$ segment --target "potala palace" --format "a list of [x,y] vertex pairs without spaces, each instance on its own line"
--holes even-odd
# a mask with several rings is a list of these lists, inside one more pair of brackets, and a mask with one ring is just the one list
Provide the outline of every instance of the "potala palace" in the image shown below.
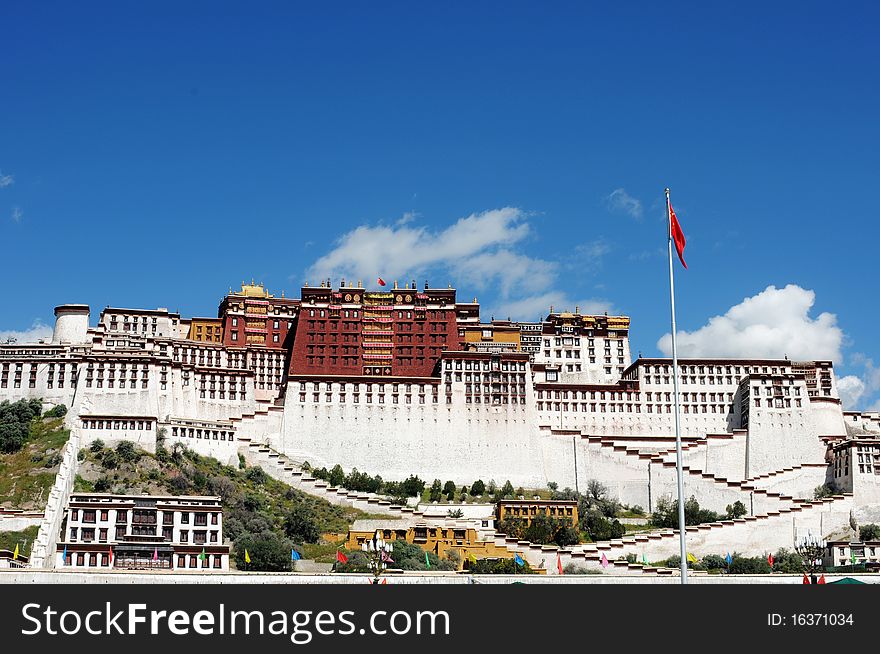
[[[92,440],[129,440],[153,450],[158,431],[202,454],[231,463],[242,452],[274,474],[295,475],[315,493],[372,508],[377,503],[308,479],[296,465],[355,468],[393,480],[415,475],[470,484],[477,479],[510,480],[516,486],[585,488],[588,480],[599,480],[624,503],[652,510],[659,498],[676,494],[671,360],[631,358],[628,317],[550,311],[542,322],[481,321],[479,303],[459,300],[454,289],[394,283],[388,290],[366,290],[360,282],[303,286],[299,298],[275,297],[259,284],[244,284],[221,300],[217,317],[185,317],[165,309],[103,308],[94,324],[89,306],[73,304],[58,306],[52,342],[0,344],[0,401],[40,397],[48,405],[65,403],[72,435],[33,557],[36,565],[50,565],[56,535],[76,469],[76,448]],[[807,531],[825,536],[850,524],[880,519],[880,414],[861,414],[842,410],[831,361],[682,359],[679,365],[686,494],[716,512],[739,499],[750,511],[744,518],[688,528],[689,546],[696,553],[724,548],[753,553],[787,546]],[[563,560],[595,561],[603,547],[610,558],[651,548],[653,560],[677,554],[677,537],[670,533],[634,537],[604,546],[580,545],[559,553]],[[813,489],[832,481],[842,494],[814,502]],[[528,559],[538,563],[558,552],[526,544]],[[504,546],[504,535],[485,534]]]

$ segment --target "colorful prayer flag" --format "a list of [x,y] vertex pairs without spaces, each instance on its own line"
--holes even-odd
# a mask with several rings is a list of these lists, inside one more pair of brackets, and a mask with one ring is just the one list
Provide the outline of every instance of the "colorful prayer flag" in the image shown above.
[[604,552],[603,552],[601,556],[601,558],[600,562],[603,568],[608,568],[610,564]]
[[19,546],[20,545],[16,544],[13,555],[13,560],[14,560],[18,559],[19,555]]
[[698,560],[692,553],[688,552],[686,557],[687,561],[692,563],[696,563],[699,561]]
[[380,277],[378,277],[377,282],[380,286],[386,286],[386,282]]
[[113,565],[114,555],[112,546],[110,546],[109,551],[109,565],[111,566]]
[[348,558],[341,550],[337,550],[336,557],[337,562],[344,564],[348,562]]
[[525,564],[524,560],[522,559],[518,553],[515,553],[515,557],[514,558],[515,564],[521,567],[523,567]]
[[826,580],[824,576],[824,574],[823,573],[817,582],[817,584],[826,584]]
[[806,574],[805,572],[803,575],[802,585],[808,585],[811,583],[809,579]]
[[292,549],[291,552],[291,560],[293,561],[297,561],[301,559],[301,555],[294,549]]
[[557,566],[558,572],[560,575],[564,574],[561,560],[561,556],[557,553]]
[[725,560],[729,566],[731,564],[733,559],[732,558],[731,554],[728,552],[725,558]]
[[198,556],[198,559],[202,561],[206,560],[207,557],[206,552],[204,546],[201,552]]
[[246,547],[245,552],[245,563],[249,564],[251,563],[251,559],[248,551]]
[[431,565],[430,564],[429,556],[427,550],[425,553],[425,560],[426,568],[430,569]]
[[157,547],[155,547],[152,559],[154,562],[158,561],[158,554]]
[[771,569],[774,563],[774,559],[772,553],[770,553],[767,558],[768,564],[770,565]]

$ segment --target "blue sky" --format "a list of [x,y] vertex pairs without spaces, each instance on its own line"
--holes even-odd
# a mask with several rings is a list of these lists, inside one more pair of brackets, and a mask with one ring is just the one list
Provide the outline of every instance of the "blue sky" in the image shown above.
[[682,344],[695,354],[834,357],[851,405],[866,408],[880,403],[875,260],[870,250],[880,234],[876,197],[880,154],[878,8],[855,2],[842,11],[827,3],[552,3],[453,3],[453,7],[412,3],[57,3],[8,2],[0,26],[4,80],[0,88],[0,229],[6,290],[0,313],[0,335],[50,324],[55,303],[89,302],[95,317],[102,306],[170,307],[189,315],[212,315],[227,288],[251,277],[293,295],[304,280],[328,274],[455,283],[464,297],[478,296],[488,316],[534,319],[551,304],[631,314],[633,351],[657,356],[668,328],[663,190],[667,185],[688,239],[688,269],[676,278]]

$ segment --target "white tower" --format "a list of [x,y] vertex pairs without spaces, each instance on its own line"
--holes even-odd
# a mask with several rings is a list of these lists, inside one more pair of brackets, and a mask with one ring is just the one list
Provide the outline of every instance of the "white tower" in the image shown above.
[[52,341],[56,344],[64,343],[69,344],[82,344],[87,342],[87,332],[89,325],[90,309],[88,305],[80,304],[67,304],[57,306],[54,311],[56,318]]

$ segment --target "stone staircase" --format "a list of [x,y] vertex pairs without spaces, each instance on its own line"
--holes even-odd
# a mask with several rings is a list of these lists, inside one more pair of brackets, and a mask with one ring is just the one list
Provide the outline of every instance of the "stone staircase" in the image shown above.
[[248,441],[241,451],[250,465],[259,465],[270,476],[308,494],[324,499],[336,505],[353,507],[369,513],[400,517],[425,518],[423,512],[413,508],[392,503],[386,497],[371,493],[359,492],[333,486],[322,480],[313,477],[301,468],[301,463],[275,450],[266,443]]
[[[759,502],[760,506],[796,502],[796,497],[764,489],[744,481],[728,479],[705,471],[699,468],[683,463],[682,470],[688,477],[684,482],[690,486],[707,483],[728,490],[742,492],[741,500],[748,506],[755,502],[756,497],[765,502]],[[674,472],[676,467],[674,448],[660,452],[646,452],[640,448],[622,444],[619,439],[607,437],[581,435],[582,439],[594,446],[648,463],[656,469]],[[708,437],[682,444],[683,451],[696,449],[705,446]]]
[[[791,549],[795,538],[792,521],[797,517],[805,518],[804,523],[821,523],[821,512],[848,513],[852,506],[852,494],[842,494],[820,500],[803,501],[762,514],[686,527],[687,551],[697,556],[737,551],[744,554],[759,555],[784,547]],[[679,553],[679,531],[675,529],[663,529],[657,531],[631,535],[612,540],[578,545],[567,548],[529,543],[496,532],[495,539],[496,545],[518,552],[534,567],[543,567],[551,574],[557,574],[557,555],[564,566],[569,563],[610,574],[679,574],[675,570],[625,562],[626,555],[634,555],[640,560],[644,554],[649,560],[664,560]],[[603,553],[610,566],[605,569],[601,564]]]

